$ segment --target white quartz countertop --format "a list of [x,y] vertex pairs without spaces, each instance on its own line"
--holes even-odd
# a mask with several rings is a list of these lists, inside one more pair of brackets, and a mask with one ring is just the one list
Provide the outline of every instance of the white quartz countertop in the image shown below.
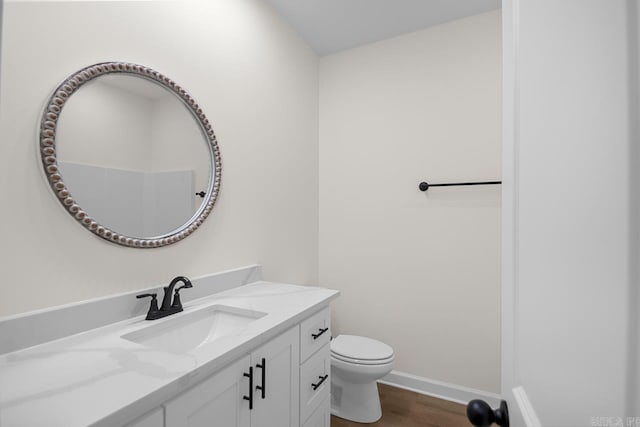
[[[337,291],[322,288],[263,282],[256,282],[186,303],[184,312],[154,321],[147,321],[141,316],[15,352],[0,355],[0,427],[30,426],[67,427],[94,425],[111,427],[123,425],[153,409],[215,372],[319,310],[339,295]],[[218,304],[267,313],[251,323],[242,332],[219,339],[182,354],[175,354],[146,347],[124,339],[122,335],[162,322],[167,322],[213,304]]]

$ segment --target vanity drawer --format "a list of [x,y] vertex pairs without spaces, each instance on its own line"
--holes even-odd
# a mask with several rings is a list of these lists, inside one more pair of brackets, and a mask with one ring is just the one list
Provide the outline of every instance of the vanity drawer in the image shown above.
[[328,395],[325,399],[309,418],[303,425],[303,427],[330,427],[330,398]]
[[330,308],[328,307],[315,314],[301,323],[300,334],[300,349],[301,353],[300,358],[301,362],[303,362],[330,341],[331,334],[330,327]]
[[300,411],[301,421],[304,423],[319,405],[329,396],[330,388],[330,345],[327,343],[300,367]]

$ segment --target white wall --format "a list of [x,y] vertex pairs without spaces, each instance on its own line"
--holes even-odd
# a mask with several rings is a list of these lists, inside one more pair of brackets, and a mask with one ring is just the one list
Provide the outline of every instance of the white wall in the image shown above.
[[[193,185],[195,189],[193,196],[193,213],[199,209],[204,199],[195,195],[195,192],[206,191],[208,187],[210,168],[210,158],[206,149],[204,149],[205,141],[200,127],[184,105],[174,96],[170,94],[153,102],[152,129],[151,170],[156,171],[185,170],[193,170],[194,180]],[[188,146],[192,149],[180,150],[175,148]]]
[[[637,346],[638,191],[637,170],[637,26],[634,1],[618,0],[510,0],[505,3],[505,48],[508,53],[505,76],[505,169],[509,186],[505,194],[505,225],[504,326],[505,348],[503,393],[509,398],[513,387],[522,385],[543,426],[617,425],[634,425],[638,413],[639,399],[635,382],[638,367]],[[515,417],[520,413],[512,399],[510,409],[514,426],[525,425]]]
[[[0,118],[0,180],[3,184],[3,208],[0,212],[0,268],[1,284],[0,316],[141,288],[170,280],[175,275],[195,276],[254,263],[263,263],[265,278],[304,284],[317,282],[317,230],[318,58],[261,0],[217,0],[213,2],[7,2],[3,9]],[[182,242],[163,248],[145,250],[124,248],[97,238],[83,228],[59,206],[42,175],[36,143],[39,114],[52,89],[68,75],[86,65],[107,60],[125,60],[151,66],[178,82],[194,95],[214,126],[222,153],[223,171],[221,196],[213,212],[198,231]]]
[[[57,127],[57,154],[60,161],[139,171],[151,170],[151,136],[153,113],[151,100],[118,87],[111,86],[99,80],[94,80],[79,90],[69,99],[61,113]],[[65,171],[61,169],[63,176]]]
[[320,69],[320,285],[338,289],[343,293],[334,305],[334,333],[351,333],[375,337],[393,346],[396,353],[396,370],[418,376],[493,392],[500,389],[500,187],[434,188],[423,194],[417,188],[419,181],[442,182],[499,179],[501,168],[501,56],[500,11],[494,11],[321,58]]

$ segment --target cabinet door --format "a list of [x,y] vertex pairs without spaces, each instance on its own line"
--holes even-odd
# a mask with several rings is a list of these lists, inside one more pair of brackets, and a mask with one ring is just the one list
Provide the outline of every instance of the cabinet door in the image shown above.
[[250,393],[248,378],[244,376],[250,365],[250,357],[246,356],[165,404],[166,427],[250,427],[250,414],[248,401],[243,398]]
[[300,369],[300,410],[301,422],[304,423],[307,419],[324,400],[329,397],[331,380],[330,375],[330,345],[328,342],[323,348],[319,350],[302,365]]
[[323,402],[319,406],[316,410],[309,418],[304,424],[303,427],[330,427],[330,399],[328,395]]
[[299,427],[299,331],[300,327],[296,326],[256,350],[252,353],[251,358],[254,374],[254,409],[251,413],[251,427]]

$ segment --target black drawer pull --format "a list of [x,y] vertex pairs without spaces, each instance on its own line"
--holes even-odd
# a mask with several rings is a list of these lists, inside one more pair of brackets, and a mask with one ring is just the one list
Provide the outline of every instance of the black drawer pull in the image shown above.
[[249,379],[249,396],[243,396],[243,399],[249,401],[249,409],[252,410],[253,408],[253,367],[249,367],[249,373],[243,373],[244,377],[248,377]]
[[261,369],[261,378],[262,382],[260,386],[256,386],[256,389],[261,391],[261,398],[264,399],[266,398],[266,383],[265,385],[266,379],[266,359],[262,357],[261,363],[257,364],[256,367],[257,368]]
[[317,377],[321,380],[319,382],[314,384],[312,382],[312,387],[314,391],[318,389],[323,383],[324,381],[328,379],[329,375],[327,373],[326,375]]
[[319,330],[317,334],[312,334],[313,339],[315,340],[317,339],[322,335],[330,329],[327,326],[326,328],[320,329]]

